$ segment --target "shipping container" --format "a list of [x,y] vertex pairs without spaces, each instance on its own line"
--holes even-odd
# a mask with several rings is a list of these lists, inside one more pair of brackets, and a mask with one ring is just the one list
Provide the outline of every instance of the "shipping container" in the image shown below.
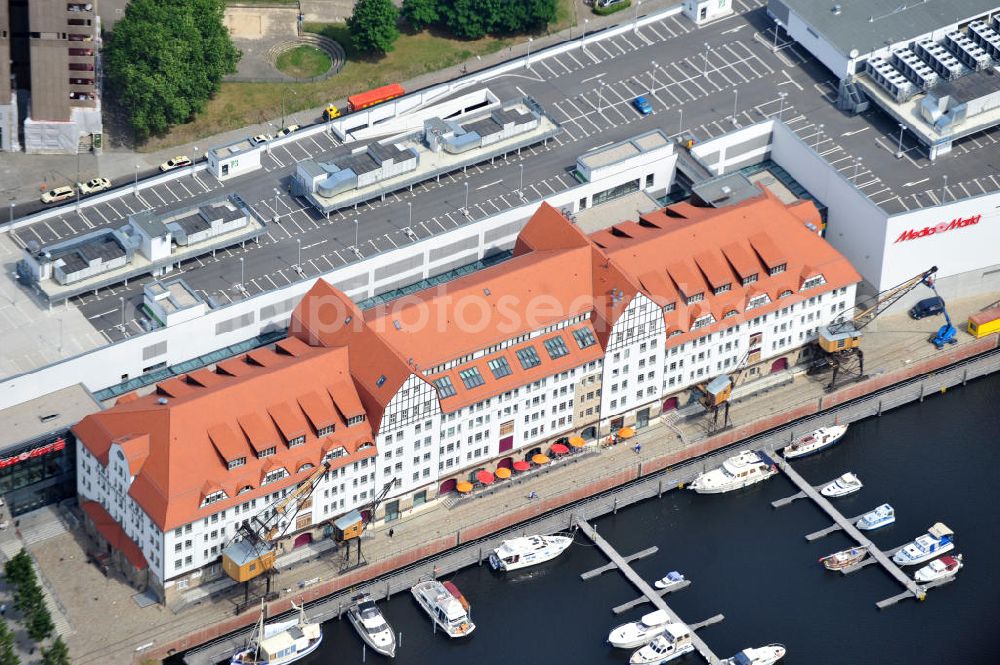
[[1000,332],[1000,303],[982,310],[970,316],[968,323],[968,330],[971,335],[976,338],[981,338],[992,333]]
[[376,89],[350,96],[348,99],[350,111],[354,112],[401,96],[405,94],[405,90],[399,84],[391,84]]

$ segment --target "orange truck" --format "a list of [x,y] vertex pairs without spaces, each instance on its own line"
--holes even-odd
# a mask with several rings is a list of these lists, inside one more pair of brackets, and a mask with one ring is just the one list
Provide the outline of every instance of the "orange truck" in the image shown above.
[[978,339],[986,336],[992,333],[1000,332],[1000,301],[970,316],[968,323],[968,332],[974,337]]
[[348,99],[349,111],[355,112],[404,95],[406,91],[398,84],[391,84],[376,89],[350,96]]

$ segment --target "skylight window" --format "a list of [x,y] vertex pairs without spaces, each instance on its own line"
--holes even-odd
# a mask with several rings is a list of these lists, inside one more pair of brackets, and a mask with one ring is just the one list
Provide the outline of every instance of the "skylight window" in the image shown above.
[[504,357],[499,357],[488,361],[488,365],[495,378],[499,379],[512,374],[511,368],[506,358]]
[[523,369],[527,370],[541,364],[541,360],[537,353],[536,349],[532,346],[528,346],[516,351],[517,356]]
[[473,367],[459,371],[459,375],[463,383],[468,390],[486,384],[477,367]]
[[443,376],[436,379],[433,382],[438,391],[440,399],[443,399],[458,394],[449,376]]
[[543,343],[551,359],[555,360],[568,354],[569,351],[562,336],[556,336],[546,340]]
[[573,332],[573,335],[578,345],[582,349],[584,349],[595,344],[596,341],[590,329],[588,328],[582,328]]

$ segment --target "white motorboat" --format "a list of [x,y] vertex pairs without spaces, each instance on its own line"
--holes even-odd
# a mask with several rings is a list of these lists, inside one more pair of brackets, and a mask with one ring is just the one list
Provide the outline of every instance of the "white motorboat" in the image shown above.
[[886,503],[865,514],[855,522],[855,526],[861,530],[873,530],[891,524],[895,522],[895,517],[894,510],[891,505]]
[[865,548],[855,547],[822,557],[818,560],[829,570],[842,570],[862,561],[866,558],[868,552]]
[[962,554],[957,554],[953,556],[945,555],[931,562],[917,571],[914,577],[915,581],[925,583],[954,576],[963,567]]
[[396,647],[396,637],[393,631],[374,602],[366,592],[353,597],[353,603],[347,612],[348,619],[364,642],[376,652],[390,658],[394,658]]
[[745,649],[739,652],[732,657],[722,660],[720,665],[771,665],[777,662],[785,655],[786,651],[785,646],[778,644],[771,644],[763,647],[751,648]]
[[847,425],[835,425],[817,429],[801,437],[783,449],[783,456],[787,459],[798,458],[818,452],[837,443],[843,436],[847,430]]
[[635,648],[646,644],[667,630],[669,616],[662,610],[657,610],[642,616],[640,620],[620,625],[613,629],[608,636],[608,642],[613,646],[619,648]]
[[491,567],[496,570],[512,571],[540,564],[556,558],[566,550],[572,542],[572,537],[561,535],[533,535],[503,541],[490,555],[489,560]]
[[231,656],[230,665],[287,665],[297,661],[314,652],[322,642],[322,632],[320,623],[308,621],[303,607],[291,604],[298,612],[297,618],[265,625],[263,602],[260,617],[245,646]]
[[694,650],[691,633],[686,625],[679,623],[668,623],[665,632],[653,639],[650,643],[633,653],[629,661],[630,665],[659,665],[672,660]]
[[740,489],[767,479],[779,472],[777,467],[769,456],[762,451],[751,451],[745,450],[725,460],[721,466],[701,474],[691,482],[690,488],[701,494],[723,493]]
[[454,638],[467,636],[474,631],[475,625],[471,620],[461,602],[446,589],[444,585],[436,580],[430,580],[417,583],[411,588],[411,592],[419,604],[432,619],[432,621],[450,637]]
[[686,581],[685,576],[677,571],[671,571],[664,577],[654,582],[654,586],[658,589],[667,589],[678,585]]
[[949,551],[954,548],[953,538],[954,534],[947,526],[940,522],[933,525],[926,534],[922,535],[912,542],[904,546],[892,556],[894,562],[900,565],[914,565],[922,563]]
[[842,475],[833,481],[822,487],[820,491],[823,496],[834,498],[845,496],[851,494],[860,490],[863,486],[862,481],[854,474],[849,472]]

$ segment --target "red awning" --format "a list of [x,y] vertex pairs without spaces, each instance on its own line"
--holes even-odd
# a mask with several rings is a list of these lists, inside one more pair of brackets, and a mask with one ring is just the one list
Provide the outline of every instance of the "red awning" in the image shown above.
[[561,443],[555,443],[551,448],[552,453],[558,455],[566,454],[569,452],[569,448],[565,445]]
[[481,483],[485,485],[492,484],[495,480],[494,474],[487,470],[482,470],[476,473],[476,479]]
[[523,461],[517,461],[513,463],[513,468],[515,471],[522,472],[526,471],[530,469],[530,463]]

